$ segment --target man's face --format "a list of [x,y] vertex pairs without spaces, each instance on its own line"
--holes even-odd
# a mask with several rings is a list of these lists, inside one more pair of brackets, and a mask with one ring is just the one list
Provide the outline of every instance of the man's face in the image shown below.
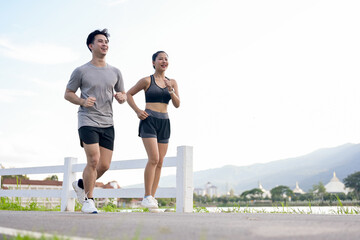
[[106,54],[108,50],[108,42],[107,38],[103,35],[101,34],[99,34],[95,36],[94,43],[90,44],[90,48],[94,54],[97,54],[106,55]]

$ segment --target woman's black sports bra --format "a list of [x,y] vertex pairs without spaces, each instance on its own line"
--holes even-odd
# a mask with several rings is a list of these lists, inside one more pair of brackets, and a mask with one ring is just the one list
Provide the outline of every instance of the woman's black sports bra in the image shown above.
[[151,82],[149,87],[145,92],[146,103],[147,102],[157,102],[164,103],[168,104],[171,98],[171,96],[169,92],[167,87],[163,88],[160,87],[156,84],[155,79],[153,75],[151,75]]

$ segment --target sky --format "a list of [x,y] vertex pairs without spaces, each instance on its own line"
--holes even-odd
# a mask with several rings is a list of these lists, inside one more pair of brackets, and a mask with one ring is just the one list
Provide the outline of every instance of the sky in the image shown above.
[[[360,19],[360,1],[298,1],[186,0],[81,0],[75,1],[15,0],[1,2],[0,15],[0,164],[7,168],[62,165],[65,157],[77,157],[79,163],[86,163],[84,151],[79,145],[77,130],[77,107],[64,99],[65,88],[72,72],[75,68],[91,60],[91,54],[85,44],[88,34],[96,29],[108,28],[110,35],[109,50],[106,61],[122,71],[126,90],[130,88],[140,79],[153,73],[151,57],[155,51],[164,50],[169,54],[169,67],[165,75],[177,80],[181,101],[180,109],[169,105],[168,109],[171,121],[172,133],[167,156],[176,156],[177,146],[193,146],[193,169],[197,171],[229,165],[244,166],[300,156],[322,148],[333,147],[347,143],[360,143],[360,71],[360,34],[358,30]],[[116,136],[113,161],[146,158],[146,153],[137,132],[139,120],[128,104],[119,104],[115,101],[113,106]],[[142,170],[110,171],[98,180],[104,182],[115,180],[122,186],[143,182]],[[135,96],[136,103],[141,107],[145,106],[144,96],[142,92]],[[163,175],[176,173],[174,169],[164,169]]]

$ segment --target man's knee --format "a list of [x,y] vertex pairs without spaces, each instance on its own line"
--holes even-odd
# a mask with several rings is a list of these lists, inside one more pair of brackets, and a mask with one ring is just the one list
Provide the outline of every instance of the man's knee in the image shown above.
[[96,169],[99,163],[100,159],[100,155],[96,154],[92,155],[87,157],[87,165],[90,167],[94,169]]
[[97,168],[97,169],[100,173],[104,173],[105,172],[110,168],[110,164],[104,163],[100,164],[99,164]]

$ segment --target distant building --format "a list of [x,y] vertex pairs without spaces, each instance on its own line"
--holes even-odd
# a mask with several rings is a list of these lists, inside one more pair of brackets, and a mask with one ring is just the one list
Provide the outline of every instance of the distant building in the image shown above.
[[[111,203],[117,206],[119,206],[120,202],[120,199],[112,198],[97,198],[97,199],[96,203],[97,207],[101,207],[109,203]],[[117,181],[112,181],[105,184],[104,184],[100,182],[96,182],[95,188],[112,189],[119,189],[120,187]]]
[[262,196],[263,198],[267,198],[265,197],[271,198],[271,195],[270,191],[269,191],[264,188],[263,187],[260,181],[259,180],[258,187],[263,193]]
[[205,189],[201,188],[194,188],[194,192],[196,195],[203,196],[205,195]]
[[204,189],[202,188],[194,188],[193,192],[198,195],[201,196],[209,195],[207,196],[211,197],[216,197],[218,196],[217,191],[217,187],[213,185],[209,182],[206,183]]
[[346,194],[351,191],[350,189],[345,187],[345,186],[336,176],[336,174],[334,170],[333,177],[328,184],[325,185],[326,192],[331,193],[344,193]]
[[[16,190],[16,189],[21,190],[58,190],[62,189],[62,181],[46,180],[35,180],[23,179],[9,178],[5,178],[2,182],[3,189]],[[28,206],[30,202],[35,202],[39,205],[44,206],[47,208],[53,208],[61,204],[61,198],[54,198],[34,197],[28,198],[30,197],[11,197],[12,201],[16,201],[17,198],[22,206]],[[100,188],[111,189],[120,188],[116,181],[113,181],[106,184],[99,182],[95,182],[95,189]],[[107,203],[110,201],[107,199],[97,199],[98,205],[102,205]]]
[[[58,190],[62,189],[62,181],[46,180],[33,180],[18,178],[20,179],[12,178],[5,178],[2,183],[3,189],[16,190],[16,189],[21,190]],[[35,202],[39,205],[44,206],[48,208],[53,208],[56,206],[60,205],[60,198],[46,198],[40,197],[36,198],[32,197],[11,197],[12,201],[17,201],[17,199],[22,206],[28,206],[30,202]]]
[[209,182],[205,185],[205,194],[211,197],[216,197],[218,196],[217,191],[217,187],[213,185]]
[[293,191],[295,195],[299,195],[304,194],[306,193],[299,187],[298,182],[296,182],[296,186],[294,190]]

